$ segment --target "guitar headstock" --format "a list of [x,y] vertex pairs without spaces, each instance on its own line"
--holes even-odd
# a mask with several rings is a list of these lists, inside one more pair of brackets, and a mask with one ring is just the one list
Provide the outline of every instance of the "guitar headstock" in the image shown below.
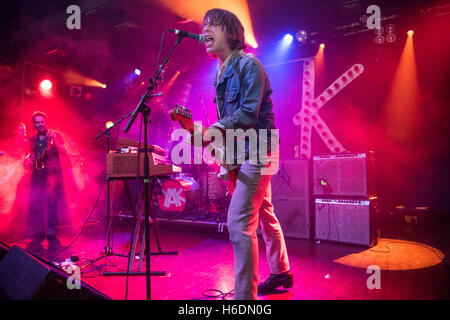
[[192,119],[191,109],[188,109],[182,105],[176,104],[176,106],[173,110],[172,108],[171,115],[172,115],[176,117],[181,117],[183,118]]
[[181,105],[176,104],[176,107],[170,111],[170,113],[172,120],[177,121],[179,122],[181,126],[191,132],[195,131],[194,130],[194,127],[192,119],[192,115],[191,110],[190,110],[185,107]]

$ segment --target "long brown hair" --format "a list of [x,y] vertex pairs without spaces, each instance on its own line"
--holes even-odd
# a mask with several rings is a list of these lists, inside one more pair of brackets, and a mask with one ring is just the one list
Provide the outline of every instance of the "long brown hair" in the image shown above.
[[233,50],[237,49],[241,50],[246,48],[244,33],[244,29],[239,19],[232,12],[222,9],[210,9],[205,15],[203,20],[202,29],[208,25],[221,26],[225,33],[226,37],[229,47]]

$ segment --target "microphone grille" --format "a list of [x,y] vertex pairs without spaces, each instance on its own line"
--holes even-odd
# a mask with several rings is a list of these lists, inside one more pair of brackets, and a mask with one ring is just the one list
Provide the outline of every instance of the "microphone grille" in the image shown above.
[[199,43],[203,43],[207,40],[206,39],[205,35],[201,34],[199,36],[198,42],[199,40]]

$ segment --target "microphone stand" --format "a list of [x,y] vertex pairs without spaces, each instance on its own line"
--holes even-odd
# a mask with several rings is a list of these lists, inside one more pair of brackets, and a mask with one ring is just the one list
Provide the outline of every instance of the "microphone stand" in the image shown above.
[[[209,197],[209,165],[207,164],[203,164],[202,162],[202,164],[198,166],[198,173],[197,171],[200,188],[200,196],[203,192],[200,181],[201,182],[200,178],[201,174],[201,167],[206,168],[203,172],[204,175],[206,170],[206,176],[205,180],[206,190],[204,199],[206,199],[205,204],[206,208],[205,209],[206,216],[209,218],[210,211],[209,202],[210,202]],[[202,106],[206,123],[206,126],[209,127],[209,121],[204,101],[204,90],[202,90],[200,99],[200,103]],[[200,212],[204,213],[203,212],[203,208],[201,205],[201,201],[199,201]]]
[[150,204],[150,200],[153,196],[154,186],[154,180],[152,180],[151,193],[151,198],[149,196],[149,183],[150,179],[149,170],[148,141],[148,131],[149,117],[151,110],[147,104],[152,97],[152,92],[157,88],[158,84],[161,79],[161,75],[164,70],[177,46],[179,45],[181,41],[186,35],[179,33],[172,49],[161,65],[157,70],[153,79],[149,79],[150,84],[145,92],[136,108],[133,112],[123,132],[128,132],[136,118],[139,112],[142,114],[144,122],[144,160],[143,164],[144,182],[144,191],[145,233],[145,249],[146,271],[146,278],[147,300],[151,300],[151,283],[150,260],[150,231],[149,222],[151,206]]
[[[110,179],[106,176],[107,190],[107,215],[106,219],[107,223],[106,234],[107,239],[106,240],[106,245],[103,252],[100,253],[100,256],[92,260],[88,263],[82,266],[81,269],[83,269],[91,265],[100,260],[109,256],[113,256],[127,257],[126,255],[118,254],[113,253],[113,250],[111,244],[111,233],[112,221],[110,203]],[[97,140],[106,134],[107,138],[107,154],[109,154],[110,148],[111,130],[125,119],[131,115],[131,112],[130,112],[124,116],[119,120],[111,126],[98,135],[94,140]]]

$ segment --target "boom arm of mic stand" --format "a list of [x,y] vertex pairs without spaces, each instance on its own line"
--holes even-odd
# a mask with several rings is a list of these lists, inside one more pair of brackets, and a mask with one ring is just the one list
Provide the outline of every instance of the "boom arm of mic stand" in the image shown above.
[[161,66],[156,72],[154,79],[155,80],[149,79],[150,83],[145,94],[144,94],[135,110],[133,111],[132,115],[125,128],[123,132],[128,132],[136,118],[139,112],[142,112],[145,105],[149,100],[152,96],[153,90],[157,88],[160,77],[171,57],[176,48],[184,37],[180,34],[178,34],[177,39],[174,46],[168,56],[163,62]]
[[[157,87],[160,76],[167,64],[175,49],[184,37],[179,34],[177,38],[176,42],[169,55],[163,62],[161,66],[157,71],[153,80],[149,79],[150,83],[145,94],[144,95],[136,108],[133,112],[131,117],[124,131],[128,132],[139,112],[142,113],[144,124],[144,143],[145,147],[144,156],[144,206],[145,218],[144,222],[145,226],[145,246],[146,268],[146,276],[147,300],[151,300],[151,283],[150,260],[150,229],[149,222],[151,206],[149,195],[149,184],[150,180],[149,171],[148,142],[148,119],[151,111],[149,107],[146,105],[149,99],[152,98],[152,91]],[[151,197],[153,197],[154,181],[152,178]]]

